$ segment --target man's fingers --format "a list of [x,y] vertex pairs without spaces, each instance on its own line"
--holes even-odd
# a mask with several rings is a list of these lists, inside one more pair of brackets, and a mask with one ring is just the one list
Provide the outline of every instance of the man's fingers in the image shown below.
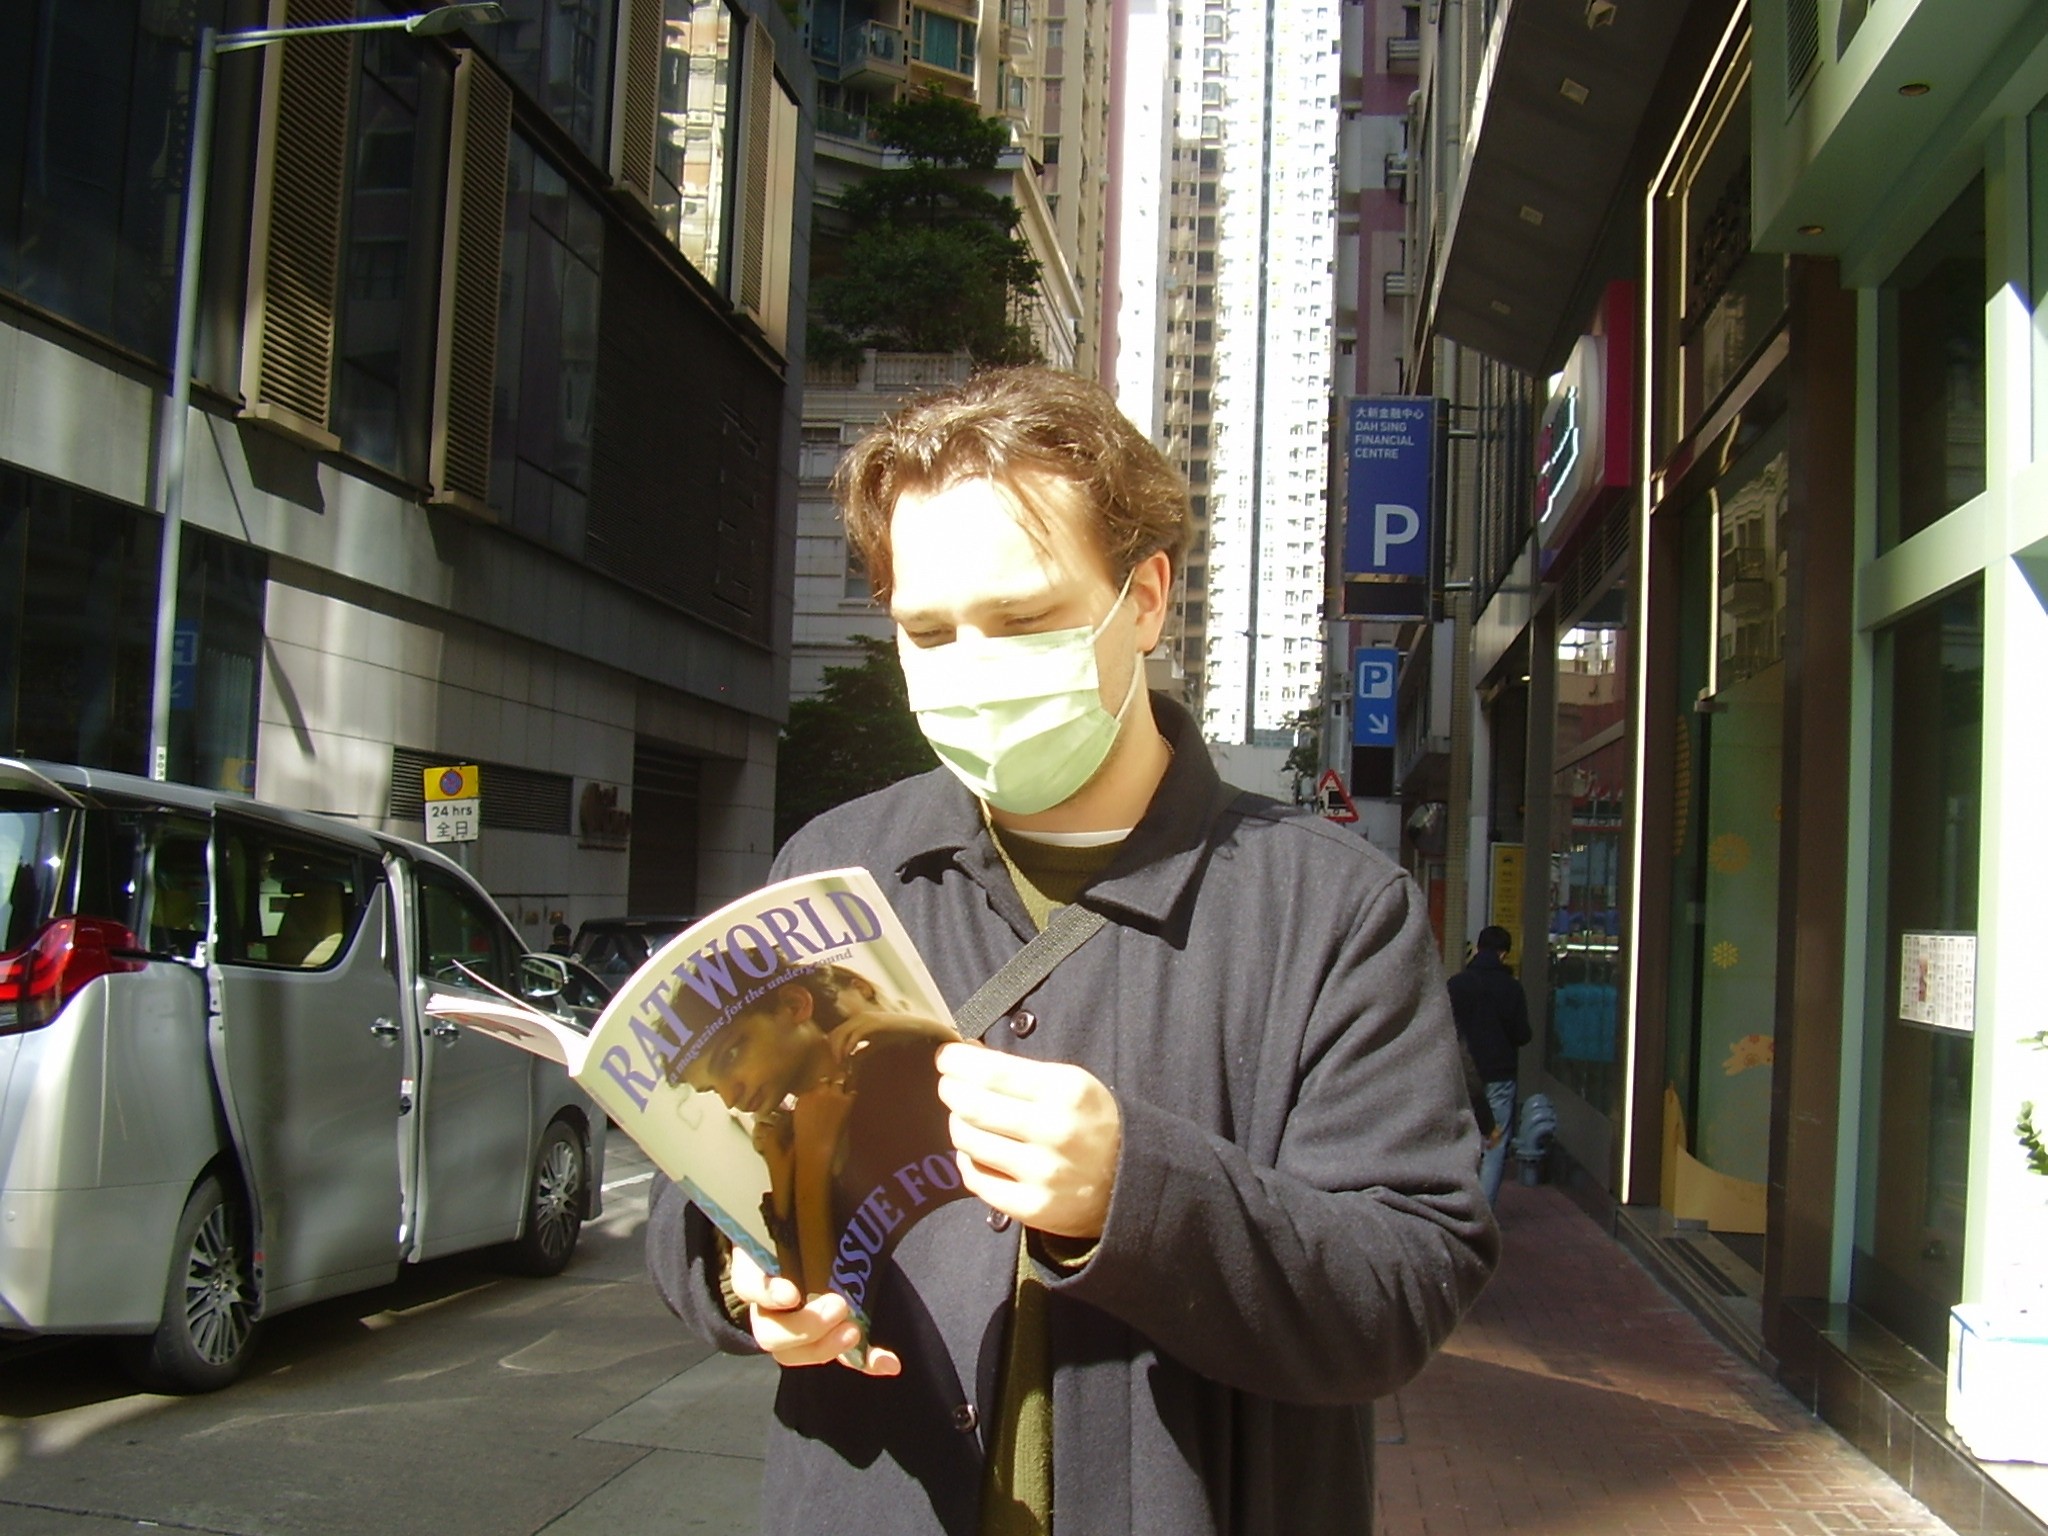
[[730,1277],[733,1293],[743,1302],[769,1310],[786,1311],[801,1306],[804,1298],[794,1283],[784,1277],[767,1275],[749,1252],[736,1246],[732,1252]]
[[1055,1160],[1043,1148],[986,1130],[956,1113],[949,1117],[948,1126],[956,1150],[970,1158],[986,1172],[1014,1180],[1042,1179],[1052,1173]]

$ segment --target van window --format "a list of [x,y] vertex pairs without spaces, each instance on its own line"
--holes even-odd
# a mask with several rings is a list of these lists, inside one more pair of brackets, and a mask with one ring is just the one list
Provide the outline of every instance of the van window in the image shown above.
[[380,873],[374,863],[343,850],[239,825],[223,825],[221,837],[221,959],[225,962],[320,970],[336,964],[353,941]]
[[201,819],[139,806],[110,805],[79,811],[25,794],[0,794],[0,953],[12,953],[33,942],[47,923],[59,917],[82,916],[106,919],[129,929],[141,946],[154,954],[194,958],[207,933],[206,823]]
[[419,869],[421,954],[420,973],[434,983],[475,985],[455,962],[502,989],[513,988],[513,950],[506,936],[506,925],[493,906],[436,871]]

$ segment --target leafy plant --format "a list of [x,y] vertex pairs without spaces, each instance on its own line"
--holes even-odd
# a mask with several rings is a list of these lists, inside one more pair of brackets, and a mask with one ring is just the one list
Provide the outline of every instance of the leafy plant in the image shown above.
[[[2035,1122],[2035,1104],[2031,1099],[2021,1103],[2014,1131],[2026,1155],[2027,1163],[2031,1172],[2048,1178],[2048,1142]],[[2020,1043],[2038,1049],[2048,1050],[2048,1029],[2022,1039]]]
[[835,210],[844,237],[823,242],[811,289],[810,354],[822,360],[847,359],[868,346],[886,351],[967,352],[981,365],[1037,361],[1039,350],[1022,318],[1040,277],[1040,267],[1020,233],[1022,214],[1015,203],[985,186],[1009,141],[1002,122],[982,117],[975,105],[930,89],[879,108],[870,120],[883,144],[904,156],[908,164],[873,174],[841,193]]
[[891,641],[869,637],[854,638],[864,657],[859,664],[826,668],[821,695],[794,703],[779,746],[775,809],[776,839],[778,847],[813,817],[833,807],[933,767],[936,762],[909,708],[903,678]]

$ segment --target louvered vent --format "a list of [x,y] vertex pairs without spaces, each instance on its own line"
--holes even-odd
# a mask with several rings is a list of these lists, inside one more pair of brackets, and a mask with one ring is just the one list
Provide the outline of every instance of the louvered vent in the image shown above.
[[430,471],[434,501],[482,517],[489,517],[488,503],[500,278],[512,104],[510,90],[479,54],[463,52],[455,74],[447,210],[445,217]]
[[742,103],[744,131],[744,183],[740,237],[740,252],[735,299],[740,309],[759,324],[767,321],[766,282],[768,264],[770,186],[773,176],[773,109],[776,95],[774,42],[758,20],[747,28],[744,38],[744,95]]
[[[300,37],[265,48],[241,388],[245,415],[329,450],[340,447],[329,422],[353,56],[351,35]],[[292,27],[354,19],[352,0],[270,0],[268,25]]]
[[659,0],[626,0],[619,30],[611,171],[614,183],[652,207],[657,136],[659,125],[658,107],[663,37],[663,11]]
[[1634,502],[1622,497],[1606,512],[1599,527],[1584,543],[1573,558],[1560,583],[1556,612],[1562,616],[1574,615],[1599,589],[1628,555]]
[[1787,0],[1786,9],[1787,43],[1786,58],[1786,76],[1788,100],[1795,98],[1816,66],[1819,50],[1819,0]]
[[475,762],[479,769],[480,821],[483,828],[567,835],[572,829],[573,781],[567,776],[489,762],[462,755],[394,747],[388,815],[393,820],[424,825],[424,771],[431,766]]

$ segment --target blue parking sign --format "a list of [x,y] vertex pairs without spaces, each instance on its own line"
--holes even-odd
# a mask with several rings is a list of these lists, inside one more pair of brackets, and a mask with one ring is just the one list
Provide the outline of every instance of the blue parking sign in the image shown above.
[[1393,747],[1396,740],[1396,696],[1401,652],[1393,648],[1364,648],[1354,652],[1354,746]]

